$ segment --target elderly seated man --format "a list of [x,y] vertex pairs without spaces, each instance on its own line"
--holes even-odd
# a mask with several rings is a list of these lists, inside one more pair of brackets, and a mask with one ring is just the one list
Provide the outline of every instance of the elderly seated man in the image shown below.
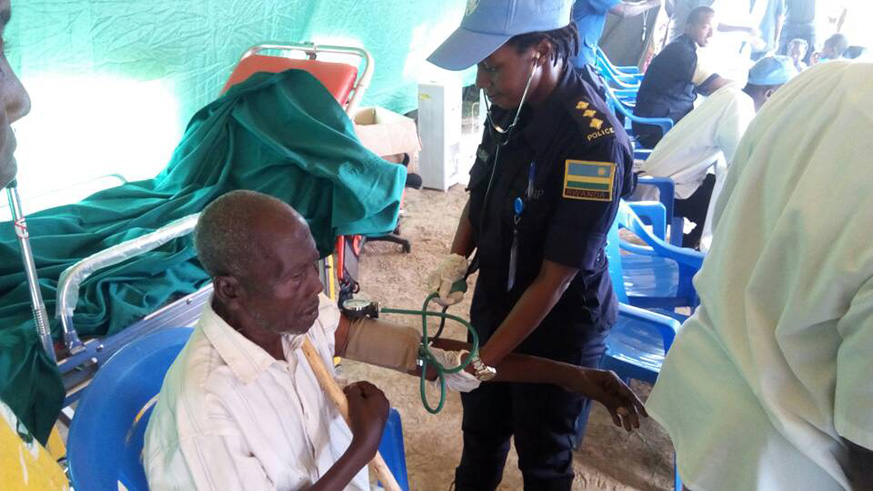
[[[377,452],[389,405],[381,390],[364,381],[346,387],[351,423],[348,427],[321,390],[300,348],[306,335],[328,364],[335,355],[417,374],[416,358],[420,336],[416,330],[371,319],[349,320],[323,294],[315,264],[319,256],[305,219],[288,205],[274,198],[252,191],[234,191],[219,198],[204,209],[195,232],[195,244],[200,260],[213,279],[214,293],[185,348],[168,371],[146,434],[144,461],[151,489],[370,489],[364,466]],[[473,361],[468,371],[449,377],[448,385],[459,390],[474,390],[482,380],[553,383],[604,403],[617,423],[629,431],[639,425],[638,415],[645,415],[640,402],[614,374],[521,355],[511,355],[493,369]],[[439,339],[432,350],[450,365],[462,359],[469,344]]]
[[[665,135],[641,167],[642,174],[657,177],[670,177],[675,183],[675,214],[689,219],[696,227],[683,237],[683,246],[708,250],[711,242],[711,227],[712,205],[718,196],[740,140],[756,113],[775,91],[797,74],[793,61],[785,56],[761,58],[750,70],[747,84],[743,89],[733,83],[718,90],[696,108]],[[637,197],[645,199],[655,198],[650,186],[640,186]]]

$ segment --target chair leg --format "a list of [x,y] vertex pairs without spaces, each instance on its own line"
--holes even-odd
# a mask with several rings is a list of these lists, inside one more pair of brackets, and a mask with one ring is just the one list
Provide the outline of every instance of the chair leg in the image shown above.
[[674,487],[675,491],[682,491],[684,488],[680,476],[678,472],[678,463],[676,459],[676,455],[674,451]]

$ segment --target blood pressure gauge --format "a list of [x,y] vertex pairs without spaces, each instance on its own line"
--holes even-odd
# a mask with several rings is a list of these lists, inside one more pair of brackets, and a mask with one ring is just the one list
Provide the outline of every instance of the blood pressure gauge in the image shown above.
[[351,298],[345,300],[340,307],[342,313],[352,320],[356,320],[365,317],[378,318],[379,314],[379,303],[368,300]]

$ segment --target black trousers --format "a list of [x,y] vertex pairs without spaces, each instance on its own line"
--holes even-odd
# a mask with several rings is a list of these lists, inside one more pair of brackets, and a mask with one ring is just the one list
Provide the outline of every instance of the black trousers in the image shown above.
[[691,196],[684,200],[676,199],[674,202],[674,214],[678,216],[683,216],[695,224],[695,228],[691,232],[684,234],[682,243],[683,247],[699,248],[704,223],[715,184],[715,176],[708,173],[701,185]]
[[637,142],[639,142],[645,149],[654,149],[656,145],[660,142],[664,135],[663,130],[659,127],[651,125],[640,124],[634,123],[633,128],[633,132]]
[[[538,384],[493,383],[482,385],[479,389],[462,395],[464,445],[460,465],[456,468],[455,483],[457,491],[490,491],[496,489],[501,480],[510,444],[510,437],[514,437],[525,490],[570,490],[574,476],[572,458],[578,421],[583,431],[587,418],[589,405],[586,399],[554,385]],[[522,347],[524,352],[580,366],[596,368],[603,356],[607,331],[599,331],[592,327],[583,331],[571,341],[552,346],[543,330],[558,329],[558,325],[541,325],[533,336],[538,336],[533,345],[527,341]],[[492,334],[477,328],[485,340]],[[566,332],[555,337],[565,336]]]

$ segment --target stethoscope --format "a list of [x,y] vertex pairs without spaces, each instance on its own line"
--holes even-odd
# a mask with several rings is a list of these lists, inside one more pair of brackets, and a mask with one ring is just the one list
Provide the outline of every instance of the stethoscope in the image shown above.
[[[505,129],[494,122],[488,95],[485,93],[486,116],[489,132],[496,145],[494,159],[484,199],[480,220],[480,230],[484,221],[494,178],[498,164],[500,149],[509,143],[513,131],[517,124],[533,78],[537,67],[537,62],[541,55],[536,53],[529,77],[527,81],[518,107],[510,125]],[[514,214],[513,219],[513,240],[510,252],[510,257],[507,286],[507,292],[514,287],[517,266],[518,234],[518,228],[525,206],[533,196],[534,190],[534,182],[536,171],[536,162],[531,162],[528,174],[528,184],[524,198],[518,197],[514,200],[513,207]]]

